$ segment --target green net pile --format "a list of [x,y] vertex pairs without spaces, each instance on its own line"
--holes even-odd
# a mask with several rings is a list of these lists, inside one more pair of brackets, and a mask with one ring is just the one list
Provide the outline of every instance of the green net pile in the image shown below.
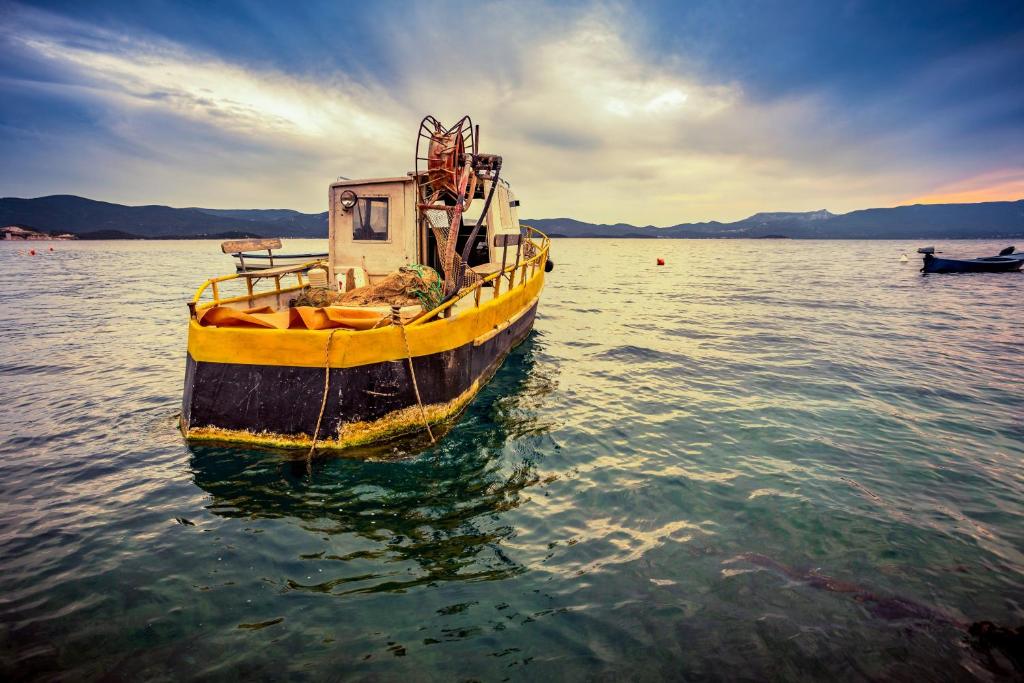
[[430,267],[419,264],[401,267],[400,271],[407,271],[415,273],[421,283],[409,291],[418,299],[425,311],[431,311],[442,303],[443,297],[442,282],[437,272]]

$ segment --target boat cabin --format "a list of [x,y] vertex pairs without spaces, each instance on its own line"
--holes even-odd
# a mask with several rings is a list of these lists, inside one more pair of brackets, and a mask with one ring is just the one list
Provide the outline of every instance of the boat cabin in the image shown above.
[[[400,267],[418,263],[442,270],[435,240],[426,221],[418,217],[415,175],[411,173],[404,177],[338,181],[331,184],[329,192],[329,272],[332,284],[342,291],[380,280]],[[463,215],[456,248],[460,253],[477,222],[483,219],[486,230],[486,240],[482,229],[467,265],[479,274],[485,276],[519,260],[520,237],[521,232],[518,215],[518,203],[507,182],[499,179],[487,216],[479,216],[493,181],[485,180],[478,184],[471,203]]]
[[[523,286],[528,279],[540,288],[543,278],[533,281],[538,269],[550,270],[547,237],[518,221],[518,203],[507,181],[501,178],[502,156],[476,152],[479,131],[466,116],[448,128],[429,115],[422,120],[417,138],[415,170],[403,176],[352,180],[340,179],[329,186],[328,205],[329,242],[327,254],[286,255],[273,252],[280,246],[279,240],[226,241],[221,248],[238,259],[238,274],[208,279],[189,303],[194,321],[201,327],[258,326],[280,329],[362,329],[362,322],[370,322],[369,330],[392,322],[386,315],[407,314],[424,324],[438,315],[449,318],[491,303]],[[401,305],[397,314],[389,306],[397,300]],[[223,296],[241,285],[246,291]],[[303,261],[277,264],[287,258]],[[282,284],[282,279],[295,281],[295,285]]]

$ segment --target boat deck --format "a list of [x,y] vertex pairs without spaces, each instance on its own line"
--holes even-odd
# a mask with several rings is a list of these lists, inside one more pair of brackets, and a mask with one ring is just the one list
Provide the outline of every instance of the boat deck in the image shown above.
[[[227,308],[246,313],[254,313],[256,317],[277,314],[290,308],[295,298],[307,290],[309,283],[305,275],[311,263],[282,267],[251,273],[241,273],[209,279],[197,292],[189,306],[194,317],[202,321],[206,310],[216,307]],[[484,279],[476,284],[464,289],[454,300],[439,307],[428,317],[449,319],[458,317],[524,285],[537,270],[545,267],[539,249],[536,255],[518,264],[509,264],[504,270],[497,268],[488,273],[478,273]],[[386,312],[387,308],[379,305],[362,306],[347,305],[336,307],[330,306],[324,310],[340,308],[351,309],[363,308]],[[416,320],[403,310],[403,320],[415,320],[415,324],[422,324],[426,319]],[[228,324],[237,325],[239,316],[230,316],[232,323],[220,321],[221,325]],[[248,326],[254,321],[246,320],[241,326]],[[273,326],[279,329],[280,321],[276,321]],[[283,329],[301,329],[287,326]],[[546,257],[546,243],[543,252]]]

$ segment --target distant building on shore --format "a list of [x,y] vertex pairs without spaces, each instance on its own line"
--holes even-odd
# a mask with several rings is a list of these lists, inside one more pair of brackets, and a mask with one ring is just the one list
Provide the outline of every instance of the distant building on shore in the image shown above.
[[53,235],[16,225],[7,226],[0,229],[0,234],[4,241],[31,241],[54,240],[73,240],[78,238],[75,235],[68,233]]

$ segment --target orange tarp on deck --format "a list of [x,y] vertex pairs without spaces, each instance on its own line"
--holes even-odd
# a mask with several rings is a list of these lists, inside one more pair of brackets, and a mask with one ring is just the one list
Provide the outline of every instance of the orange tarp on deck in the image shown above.
[[306,306],[277,310],[267,306],[242,310],[221,306],[214,306],[197,313],[198,323],[203,326],[260,328],[275,329],[308,329],[315,330],[337,328],[364,330],[391,324],[390,316],[379,311],[354,308],[336,307],[315,308]]

